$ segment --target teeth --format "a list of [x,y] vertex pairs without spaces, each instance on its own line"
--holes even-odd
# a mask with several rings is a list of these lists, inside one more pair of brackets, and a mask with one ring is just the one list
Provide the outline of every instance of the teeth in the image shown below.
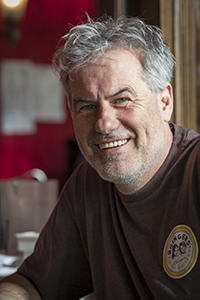
[[125,140],[113,141],[115,142],[105,143],[99,144],[100,149],[112,148],[115,147],[123,145],[126,143],[127,143],[127,139],[123,139]]

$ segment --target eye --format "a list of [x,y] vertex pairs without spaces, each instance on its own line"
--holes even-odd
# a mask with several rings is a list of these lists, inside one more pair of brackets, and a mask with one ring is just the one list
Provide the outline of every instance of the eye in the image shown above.
[[128,105],[129,101],[129,99],[124,97],[120,98],[119,98],[115,100],[113,104],[116,106],[122,107],[126,107],[124,106]]
[[116,102],[120,103],[124,103],[129,100],[126,98],[121,98],[116,100],[118,101]]
[[89,110],[94,109],[97,107],[95,105],[89,104],[87,105],[85,105],[79,108],[80,112],[82,110]]
[[88,105],[84,105],[80,107],[79,108],[79,112],[84,116],[91,116],[94,112],[95,114],[96,108],[97,110],[97,105],[91,104],[86,104]]

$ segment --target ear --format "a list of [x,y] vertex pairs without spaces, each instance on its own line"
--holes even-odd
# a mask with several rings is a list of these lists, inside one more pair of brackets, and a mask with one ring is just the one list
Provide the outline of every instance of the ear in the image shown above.
[[160,94],[160,99],[161,107],[163,118],[163,119],[165,122],[169,122],[170,121],[173,110],[173,92],[172,87],[170,83],[167,83],[167,85],[165,89]]

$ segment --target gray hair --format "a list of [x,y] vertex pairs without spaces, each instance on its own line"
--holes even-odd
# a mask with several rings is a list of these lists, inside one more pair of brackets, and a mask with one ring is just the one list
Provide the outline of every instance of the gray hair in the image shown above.
[[66,93],[70,98],[70,91],[68,90],[69,76],[71,71],[77,71],[86,65],[101,53],[104,55],[108,56],[108,52],[118,48],[129,50],[137,55],[142,66],[143,72],[142,76],[144,81],[147,83],[151,91],[156,94],[165,89],[167,82],[170,82],[172,76],[175,63],[175,59],[168,46],[163,42],[161,30],[158,27],[145,24],[141,19],[133,17],[128,18],[128,17],[123,16],[114,21],[111,17],[102,18],[95,21],[91,20],[88,16],[88,23],[75,26],[61,39],[61,43],[63,43],[57,50],[54,55],[53,64],[59,74],[61,83],[63,84]]

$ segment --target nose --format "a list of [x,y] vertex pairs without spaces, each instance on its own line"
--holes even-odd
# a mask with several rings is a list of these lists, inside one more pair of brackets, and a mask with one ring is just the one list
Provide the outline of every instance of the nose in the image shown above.
[[116,113],[114,108],[107,105],[108,106],[102,106],[100,107],[97,115],[97,119],[95,125],[95,131],[102,134],[108,134],[115,130],[119,127],[119,121],[117,118]]

